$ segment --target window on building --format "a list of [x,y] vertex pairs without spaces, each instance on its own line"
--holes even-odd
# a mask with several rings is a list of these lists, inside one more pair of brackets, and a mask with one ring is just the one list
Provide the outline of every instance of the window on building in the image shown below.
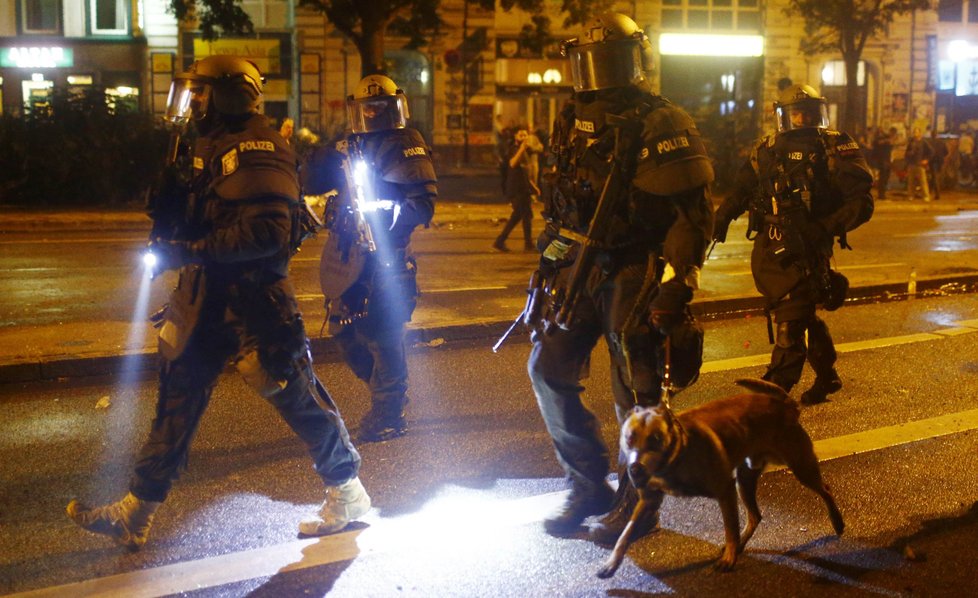
[[974,0],[969,2],[968,15],[968,23],[978,23],[978,0]]
[[[844,61],[839,60],[826,62],[822,70],[822,83],[826,86],[845,86],[847,83],[846,71]],[[865,61],[859,61],[857,68],[857,86],[861,87],[865,85]]]
[[661,12],[662,27],[666,29],[682,29],[724,31],[758,31],[760,27],[760,16],[758,0],[663,0]]
[[937,7],[939,21],[946,22],[962,22],[963,6],[963,0],[940,0]]
[[60,34],[61,20],[61,0],[21,0],[19,5],[21,18],[20,22],[22,32],[29,34]]
[[119,35],[128,33],[128,17],[127,0],[89,0],[89,11],[92,35]]

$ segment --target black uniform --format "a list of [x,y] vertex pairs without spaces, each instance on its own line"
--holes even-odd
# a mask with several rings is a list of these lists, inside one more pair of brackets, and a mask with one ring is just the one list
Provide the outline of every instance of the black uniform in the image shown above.
[[[734,192],[717,210],[716,221],[723,238],[729,222],[748,210],[752,211],[749,234],[755,235],[751,263],[756,288],[767,300],[767,306],[777,326],[776,343],[765,377],[788,391],[799,381],[807,355],[819,381],[841,385],[834,369],[836,354],[826,323],[815,314],[817,304],[834,308],[840,306],[846,285],[844,278],[829,269],[833,240],[839,236],[841,246],[846,247],[845,234],[870,219],[874,206],[871,191],[873,177],[858,145],[849,135],[832,130],[809,127],[762,138],[738,173]],[[809,346],[804,343],[807,329]]]
[[[610,240],[600,250],[573,318],[566,329],[550,324],[533,332],[528,368],[537,400],[560,461],[576,491],[586,494],[603,485],[609,469],[609,455],[600,433],[600,422],[581,400],[581,379],[586,378],[590,353],[603,335],[607,343],[612,361],[611,383],[619,423],[636,403],[647,405],[658,403],[664,359],[664,333],[649,323],[649,298],[654,295],[651,311],[683,312],[697,284],[712,226],[712,209],[708,188],[714,173],[694,122],[683,110],[664,99],[631,87],[607,91],[578,93],[555,124],[554,140],[558,163],[557,193],[551,193],[545,215],[548,225],[539,242],[545,253],[540,266],[548,287],[557,288],[568,277],[574,249],[564,257],[562,248],[576,246],[575,235],[586,233],[609,171],[609,158],[616,154],[625,166]],[[615,143],[615,129],[607,123],[614,114],[628,119],[619,133],[632,141],[626,145]],[[691,383],[694,373],[679,385]]]
[[147,501],[163,501],[181,467],[185,465],[192,438],[221,371],[230,360],[251,386],[270,402],[306,444],[317,472],[328,486],[336,486],[357,476],[361,460],[335,407],[324,409],[332,402],[314,375],[303,323],[288,274],[293,218],[299,197],[296,156],[277,132],[270,128],[264,116],[253,115],[234,125],[223,124],[199,139],[193,155],[194,173],[192,183],[198,213],[190,240],[194,263],[180,268],[178,283],[170,298],[160,336],[161,367],[157,413],[148,439],[141,451],[131,485],[132,495]]
[[[327,217],[330,238],[324,246],[321,270],[321,279],[329,314],[329,331],[339,342],[346,362],[355,374],[369,386],[372,398],[372,410],[367,421],[384,428],[383,423],[400,418],[407,399],[407,368],[404,343],[404,326],[411,318],[419,294],[416,281],[417,263],[410,249],[410,236],[418,225],[427,225],[433,216],[437,181],[427,145],[418,131],[410,128],[398,128],[350,136],[347,142],[347,152],[352,160],[362,160],[366,166],[367,181],[363,187],[371,200],[390,200],[394,207],[367,213],[376,244],[376,251],[362,257],[362,265],[349,285],[336,285],[337,273],[346,269],[352,245],[357,242],[353,219],[348,217]],[[345,189],[336,153],[331,160],[327,158],[314,167],[327,169],[332,174],[320,175],[316,193],[330,188]],[[361,439],[373,441],[372,434],[361,426]]]

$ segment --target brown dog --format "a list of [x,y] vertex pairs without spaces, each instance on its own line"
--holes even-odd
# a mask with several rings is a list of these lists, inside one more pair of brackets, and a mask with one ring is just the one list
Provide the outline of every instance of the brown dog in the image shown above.
[[[666,405],[650,408],[636,407],[623,425],[620,439],[621,449],[628,459],[630,480],[639,492],[640,501],[598,577],[611,577],[620,565],[630,542],[631,528],[647,504],[656,502],[661,491],[674,495],[711,497],[719,502],[725,529],[725,544],[715,568],[729,571],[762,519],[756,496],[758,480],[767,462],[787,465],[801,483],[818,494],[825,501],[835,534],[843,533],[844,521],[828,488],[824,483],[810,437],[800,424],[798,406],[780,387],[759,379],[740,379],[735,383],[753,392],[718,400],[675,414]],[[739,532],[737,489],[747,509],[748,522],[742,536]]]

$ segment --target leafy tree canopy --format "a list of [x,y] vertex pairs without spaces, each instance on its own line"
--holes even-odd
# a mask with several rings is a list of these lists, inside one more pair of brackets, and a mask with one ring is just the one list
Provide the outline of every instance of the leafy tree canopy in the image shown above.
[[240,0],[169,0],[170,10],[180,22],[196,16],[199,21],[199,27],[202,33],[202,37],[207,40],[212,40],[223,35],[253,33],[253,24],[249,16],[240,6]]
[[805,21],[805,37],[801,42],[801,50],[807,54],[823,53],[838,50],[845,56],[852,54],[860,55],[868,39],[874,38],[884,30],[893,20],[895,16],[917,9],[929,8],[930,0],[790,0],[784,12],[789,16],[801,16]]

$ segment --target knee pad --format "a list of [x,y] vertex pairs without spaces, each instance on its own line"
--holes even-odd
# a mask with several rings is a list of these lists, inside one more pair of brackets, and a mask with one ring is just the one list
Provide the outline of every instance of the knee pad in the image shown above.
[[247,384],[257,391],[263,398],[270,399],[289,386],[287,377],[268,370],[262,365],[258,351],[249,351],[236,362],[236,368]]
[[804,344],[804,334],[807,327],[807,322],[800,320],[790,320],[792,321],[779,322],[777,326],[776,339],[776,345],[781,348],[785,349],[800,344]]

